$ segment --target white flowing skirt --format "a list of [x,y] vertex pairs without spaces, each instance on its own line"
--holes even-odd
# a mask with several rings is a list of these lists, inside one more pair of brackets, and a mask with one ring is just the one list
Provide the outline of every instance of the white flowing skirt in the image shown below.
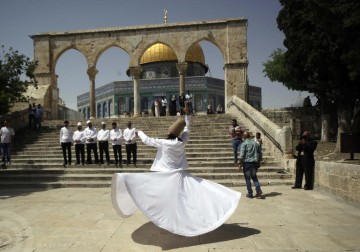
[[117,173],[113,175],[112,182],[112,203],[118,214],[122,217],[129,217],[139,208],[147,218],[156,225],[173,233],[184,236],[197,236],[212,231],[224,223],[232,214],[236,209],[241,197],[241,193],[205,179],[202,179],[192,175],[185,170],[179,169],[174,171],[143,173]]

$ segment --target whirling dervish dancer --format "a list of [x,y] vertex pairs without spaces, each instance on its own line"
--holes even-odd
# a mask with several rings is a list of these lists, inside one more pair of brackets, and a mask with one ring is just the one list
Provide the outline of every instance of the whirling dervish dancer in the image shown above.
[[[189,140],[190,126],[190,119],[188,107],[186,103],[185,108],[185,116],[180,118],[170,126],[167,139],[150,138],[142,131],[137,132],[138,136],[142,140],[144,144],[157,148],[156,156],[149,173],[114,173],[112,180],[112,202],[115,209],[121,217],[129,217],[139,208],[148,219],[159,227],[167,230],[172,233],[188,237],[200,235],[211,231],[222,225],[232,214],[236,209],[241,197],[241,193],[233,190],[211,181],[194,176],[187,172],[188,164],[185,154],[185,146]],[[181,139],[179,136],[182,131]]]

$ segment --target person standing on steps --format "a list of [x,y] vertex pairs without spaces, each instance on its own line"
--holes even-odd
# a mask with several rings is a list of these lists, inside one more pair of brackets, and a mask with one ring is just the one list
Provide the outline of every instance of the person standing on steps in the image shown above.
[[175,95],[172,95],[172,98],[171,98],[169,110],[170,116],[176,116],[177,104],[177,99]]
[[310,138],[310,134],[311,135],[309,131],[305,131],[300,138],[298,145],[295,148],[298,153],[296,163],[296,173],[295,184],[291,189],[300,189],[302,186],[303,175],[305,172],[305,181],[304,190],[313,190],[314,184],[314,169],[315,165],[314,152],[317,146],[317,142]]
[[186,98],[185,97],[184,93],[181,93],[178,98],[179,102],[180,115],[184,115],[185,101]]
[[100,163],[103,164],[104,164],[104,154],[105,152],[106,161],[108,166],[110,164],[109,147],[109,145],[110,133],[108,129],[106,129],[106,124],[105,122],[101,122],[101,125],[102,129],[98,131],[97,136],[98,143],[99,147],[100,157]]
[[94,127],[93,126],[91,121],[89,119],[87,122],[88,127],[86,129],[85,127],[84,133],[86,141],[86,145],[87,159],[86,163],[88,164],[92,164],[91,153],[92,150],[94,155],[95,160],[95,164],[98,164],[99,160],[98,161],[97,144],[97,129]]
[[191,115],[194,115],[192,103],[192,97],[193,97],[191,93],[190,92],[189,90],[185,96],[185,101],[188,102],[189,112]]
[[43,114],[43,110],[40,103],[39,105],[38,103],[38,105],[35,111],[34,115],[35,121],[35,125],[34,129],[39,130],[41,130],[42,126]]
[[122,130],[118,128],[116,122],[113,122],[112,124],[112,128],[113,128],[110,132],[110,138],[112,142],[113,152],[114,152],[115,164],[116,168],[119,164],[120,167],[122,167],[122,145],[121,147],[122,142],[121,140],[123,135],[122,132]]
[[80,156],[81,158],[81,164],[84,165],[85,161],[85,145],[86,139],[84,133],[84,132],[82,129],[82,124],[83,123],[79,122],[77,124],[77,129],[74,133],[73,135],[73,139],[75,147],[76,161],[76,165],[79,165],[80,163]]
[[243,135],[244,142],[241,144],[240,151],[240,158],[239,169],[243,171],[246,183],[248,193],[246,196],[249,198],[253,198],[253,192],[250,179],[252,179],[254,183],[256,191],[255,197],[259,197],[263,194],[257,177],[257,173],[259,166],[260,168],[261,152],[260,145],[252,138],[248,132],[244,132]]
[[166,97],[163,96],[161,100],[162,107],[161,110],[161,116],[166,116],[167,102],[168,104]]
[[260,132],[257,132],[255,136],[255,140],[254,138],[255,142],[257,142],[260,146],[261,147],[262,147],[262,143],[261,134]]
[[[60,145],[62,149],[64,163],[63,164],[64,167],[66,167],[66,165],[71,165],[72,159],[71,147],[73,143],[73,133],[71,129],[69,127],[69,121],[65,120],[64,122],[64,126],[60,129]],[[67,156],[66,154],[67,151]]]
[[34,113],[33,108],[31,104],[29,104],[28,109],[28,118],[29,122],[28,126],[30,129],[34,127],[33,126],[35,123],[34,117]]
[[11,163],[11,146],[14,142],[14,138],[15,134],[13,128],[12,129],[9,125],[9,122],[5,120],[4,122],[4,126],[0,128],[0,147],[1,151],[0,152],[2,155],[2,159],[3,167],[6,168],[5,165],[10,165]]
[[218,114],[222,114],[223,112],[223,110],[221,104],[219,103],[217,107],[216,112]]
[[36,122],[37,124],[36,120],[35,115],[37,108],[36,104],[35,103],[35,102],[32,103],[32,106],[33,116],[34,114],[33,119],[32,127],[35,131],[36,127]]
[[259,163],[260,164],[262,160],[262,144],[263,142],[261,138],[261,133],[259,132],[258,131],[255,135],[254,141],[258,144],[260,148],[261,154],[260,158]]
[[234,156],[234,163],[238,163],[238,152],[242,142],[242,134],[243,132],[241,128],[238,124],[236,119],[232,119],[232,124],[229,128],[229,132],[232,139],[232,144]]
[[127,123],[127,127],[124,131],[123,133],[126,146],[127,160],[127,165],[129,165],[131,160],[131,153],[133,157],[133,164],[136,168],[137,157],[137,153],[136,134],[136,129],[134,128],[132,128],[132,124],[131,121],[128,121]]
[[207,114],[214,114],[214,112],[210,103],[207,107]]
[[155,108],[155,117],[159,117],[160,115],[160,103],[157,97],[154,102]]

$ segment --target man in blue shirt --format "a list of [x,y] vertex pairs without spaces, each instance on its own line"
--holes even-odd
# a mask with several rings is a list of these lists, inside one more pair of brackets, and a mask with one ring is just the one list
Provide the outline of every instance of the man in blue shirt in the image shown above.
[[256,191],[255,197],[260,197],[262,193],[259,182],[256,175],[257,171],[260,166],[261,155],[261,149],[259,144],[255,142],[255,140],[251,137],[249,132],[244,132],[243,135],[244,142],[241,144],[240,153],[240,162],[239,169],[242,169],[243,171],[247,187],[248,193],[246,196],[249,198],[253,198],[253,192],[250,179],[252,179],[254,183]]

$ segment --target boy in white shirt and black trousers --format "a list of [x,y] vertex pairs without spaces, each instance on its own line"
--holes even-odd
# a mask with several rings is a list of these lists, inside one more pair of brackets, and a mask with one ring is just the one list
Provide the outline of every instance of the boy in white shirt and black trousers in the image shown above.
[[86,139],[86,145],[87,159],[86,163],[88,164],[92,164],[91,155],[91,151],[93,151],[95,160],[95,164],[98,164],[97,142],[97,132],[96,128],[92,126],[92,123],[89,119],[87,122],[88,127],[84,130],[84,134]]
[[127,158],[127,165],[131,164],[130,163],[131,157],[131,152],[133,156],[133,164],[136,168],[137,154],[137,150],[136,137],[136,133],[135,135],[136,129],[134,128],[132,128],[132,124],[131,121],[128,121],[127,123],[127,127],[124,131],[124,138],[126,146]]
[[82,126],[81,122],[78,122],[77,125],[77,130],[74,132],[73,137],[75,147],[76,157],[76,163],[77,165],[80,164],[80,155],[81,157],[81,164],[84,165],[85,161],[85,145],[86,139],[84,133],[84,131],[82,131]]
[[110,133],[108,129],[106,129],[106,124],[107,123],[103,122],[101,124],[102,129],[97,133],[97,137],[99,146],[100,156],[100,163],[103,164],[104,164],[103,156],[105,151],[106,160],[108,166],[110,164],[109,149],[109,144],[108,142],[110,138]]
[[112,142],[112,144],[115,160],[115,164],[117,168],[119,164],[120,167],[122,167],[122,148],[121,144],[122,144],[121,140],[122,136],[122,130],[118,128],[116,122],[113,122],[112,124],[112,128],[113,128],[110,132],[110,138]]
[[[72,158],[71,153],[71,146],[73,142],[73,134],[72,130],[68,127],[69,125],[69,121],[65,120],[67,121],[64,121],[64,127],[61,128],[60,133],[60,144],[62,148],[63,157],[64,161],[63,166],[66,167],[66,165],[71,165]],[[68,156],[68,160],[66,157],[66,150],[67,152]]]

